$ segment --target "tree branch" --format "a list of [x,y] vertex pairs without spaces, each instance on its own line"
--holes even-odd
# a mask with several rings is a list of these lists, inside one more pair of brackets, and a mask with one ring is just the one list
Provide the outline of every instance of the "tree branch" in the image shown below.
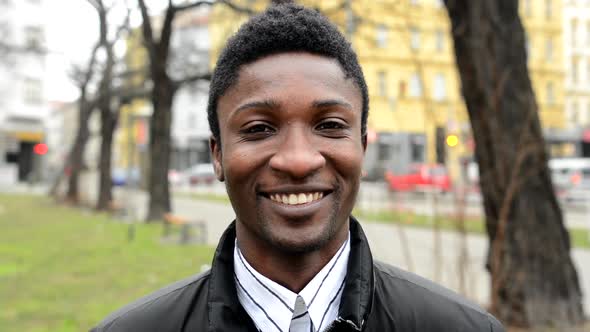
[[155,60],[155,43],[153,35],[153,31],[148,11],[144,0],[138,0],[138,5],[139,3],[140,10],[142,17],[142,24],[143,40],[151,60]]
[[205,80],[209,81],[211,79],[212,73],[210,72],[206,72],[208,73],[203,73],[192,75],[190,75],[181,79],[175,80],[173,82],[176,88],[178,88],[183,85],[189,83],[190,83],[201,80]]
[[237,12],[242,13],[248,14],[249,15],[254,15],[256,12],[254,10],[249,7],[240,6],[232,1],[224,0],[218,0],[217,2],[225,5]]
[[180,5],[173,6],[176,11],[182,11],[198,7],[204,5],[212,5],[216,3],[216,1],[214,0],[207,0],[203,1],[197,1]]

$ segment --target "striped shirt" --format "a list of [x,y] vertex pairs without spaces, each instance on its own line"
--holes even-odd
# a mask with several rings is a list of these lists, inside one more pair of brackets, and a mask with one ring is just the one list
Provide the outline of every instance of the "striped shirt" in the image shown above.
[[315,331],[324,331],[337,317],[346,274],[350,249],[350,234],[345,242],[333,257],[307,285],[297,294],[269,279],[258,272],[248,263],[238,248],[237,241],[234,251],[234,266],[236,287],[239,301],[256,325],[259,330],[265,332],[288,332],[298,295],[302,297],[307,307]]

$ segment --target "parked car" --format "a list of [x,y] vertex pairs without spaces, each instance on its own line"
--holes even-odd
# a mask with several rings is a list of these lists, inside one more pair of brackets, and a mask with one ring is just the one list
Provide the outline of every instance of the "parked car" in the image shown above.
[[430,164],[417,164],[410,166],[409,171],[401,174],[390,171],[385,171],[385,178],[390,191],[400,191],[404,192],[409,191],[415,191],[421,189],[432,189],[444,192],[449,192],[452,188],[451,179],[445,166],[438,164],[428,165]]
[[182,177],[184,178],[185,182],[192,186],[201,184],[205,184],[209,185],[213,183],[216,179],[212,163],[200,163],[202,164],[197,164],[182,172]]
[[140,182],[140,177],[139,170],[135,168],[131,169],[132,170],[121,168],[114,168],[111,173],[112,185],[115,186],[120,186],[135,185]]
[[590,158],[555,158],[550,160],[548,165],[550,170],[553,183],[558,196],[568,202],[579,201],[587,201],[590,197]]

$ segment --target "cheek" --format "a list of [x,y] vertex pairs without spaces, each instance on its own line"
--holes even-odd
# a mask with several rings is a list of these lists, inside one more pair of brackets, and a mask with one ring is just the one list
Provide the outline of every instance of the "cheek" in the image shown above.
[[327,151],[326,156],[331,162],[336,171],[343,177],[345,182],[352,183],[359,182],[362,169],[363,158],[364,156],[363,150],[361,145],[354,142],[344,142],[341,144],[335,144]]
[[[238,149],[229,149],[224,152],[226,152],[223,157],[223,162],[224,174],[229,185],[233,185],[234,189],[236,184],[244,184],[249,182],[255,180],[258,169],[259,170],[263,167],[264,161],[264,156],[262,156],[259,149],[243,147]],[[235,189],[243,189],[239,187]]]

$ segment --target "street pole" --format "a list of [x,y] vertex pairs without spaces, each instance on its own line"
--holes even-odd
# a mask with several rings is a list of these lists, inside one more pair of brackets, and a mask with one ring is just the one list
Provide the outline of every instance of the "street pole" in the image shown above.
[[133,120],[134,118],[130,108],[127,108],[127,135],[128,145],[127,150],[128,148],[127,155],[127,185],[129,189],[131,189],[132,167],[133,154],[134,146],[134,137],[133,133],[134,125]]

